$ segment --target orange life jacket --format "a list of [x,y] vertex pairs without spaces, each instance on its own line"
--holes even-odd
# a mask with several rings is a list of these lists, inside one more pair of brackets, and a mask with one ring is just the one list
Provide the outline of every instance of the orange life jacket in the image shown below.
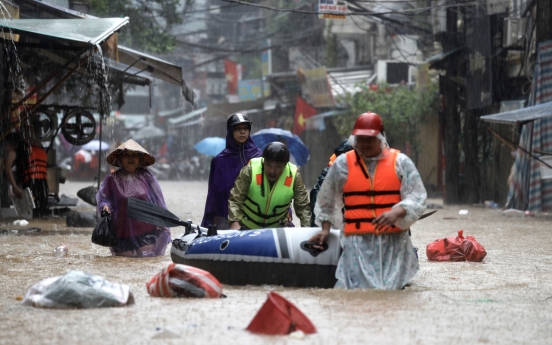
[[46,151],[42,147],[32,145],[29,154],[27,161],[22,171],[21,178],[22,183],[24,186],[26,182],[32,179],[40,179],[47,180],[47,161],[48,159]]
[[[395,164],[399,151],[391,149],[387,157],[378,161],[374,172],[374,176],[373,180],[370,179],[367,167],[363,159],[359,157],[355,150],[350,151],[346,153],[348,168],[348,178],[343,189],[343,196],[345,207],[344,217],[345,227],[344,231],[345,235],[357,235],[371,233],[378,233],[372,223],[375,218],[387,211],[391,210],[392,206],[401,201],[400,190],[401,182],[398,177],[395,170]],[[403,230],[394,225],[385,232],[390,233],[402,232]]]

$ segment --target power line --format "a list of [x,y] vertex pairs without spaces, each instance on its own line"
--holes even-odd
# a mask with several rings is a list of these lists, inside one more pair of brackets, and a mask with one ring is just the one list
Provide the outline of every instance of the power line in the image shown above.
[[[411,13],[418,14],[414,12],[426,11],[430,9],[456,7],[461,6],[465,7],[481,5],[486,5],[487,1],[485,0],[477,0],[473,1],[453,4],[445,4],[434,6],[429,6],[409,9],[388,11],[389,12],[379,12],[367,10],[355,3],[349,3],[349,5],[355,4],[360,7],[364,9],[364,11],[358,11],[354,13],[348,13],[345,15],[375,15],[398,14],[402,14],[406,15]],[[279,8],[263,5],[245,2],[240,0],[220,0],[223,1],[248,6],[265,9],[273,11],[282,12],[290,12],[306,14],[313,14],[318,15],[321,13],[317,11],[305,10],[289,9]]]

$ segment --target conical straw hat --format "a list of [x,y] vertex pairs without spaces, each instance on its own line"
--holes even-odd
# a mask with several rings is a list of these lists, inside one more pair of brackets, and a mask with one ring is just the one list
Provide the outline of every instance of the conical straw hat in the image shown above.
[[155,163],[155,157],[150,154],[142,147],[138,143],[132,139],[129,139],[118,147],[111,153],[108,156],[106,160],[110,164],[116,167],[120,167],[120,163],[118,159],[117,159],[120,154],[125,150],[139,152],[141,155],[141,166],[149,166]]

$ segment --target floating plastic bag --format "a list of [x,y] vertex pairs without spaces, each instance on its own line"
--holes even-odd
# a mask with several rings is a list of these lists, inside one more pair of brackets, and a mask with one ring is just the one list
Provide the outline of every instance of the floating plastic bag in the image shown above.
[[165,268],[149,280],[146,284],[147,290],[150,295],[154,297],[185,297],[208,298],[217,298],[222,296],[222,284],[208,272],[194,267],[181,264],[172,263]]
[[426,253],[429,260],[436,261],[468,261],[479,262],[483,260],[486,255],[486,252],[483,246],[472,236],[463,237],[463,230],[458,230],[458,236],[453,236],[441,239],[439,239],[428,244],[426,248]]
[[87,308],[118,307],[135,303],[134,299],[128,285],[112,283],[101,277],[89,274],[79,271],[71,271],[63,276],[50,278],[41,281],[29,289],[23,301],[24,305],[36,307],[65,309],[68,308]]
[[103,246],[112,247],[116,246],[118,242],[117,236],[114,228],[112,220],[112,216],[106,211],[102,211],[100,220],[94,229],[91,239],[93,243]]

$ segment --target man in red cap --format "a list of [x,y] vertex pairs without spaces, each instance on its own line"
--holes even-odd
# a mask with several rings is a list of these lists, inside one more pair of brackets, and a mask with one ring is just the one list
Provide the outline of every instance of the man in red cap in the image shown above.
[[415,165],[407,156],[389,147],[386,140],[383,122],[379,115],[368,112],[358,116],[350,138],[351,145],[354,149],[338,157],[330,168],[318,196],[314,212],[316,216],[316,223],[322,226],[322,231],[310,239],[311,242],[317,242],[321,245],[329,235],[330,227],[342,229],[341,243],[343,250],[336,272],[337,283],[335,288],[402,289],[419,269],[417,256],[408,234],[409,227],[424,213],[427,194]]

